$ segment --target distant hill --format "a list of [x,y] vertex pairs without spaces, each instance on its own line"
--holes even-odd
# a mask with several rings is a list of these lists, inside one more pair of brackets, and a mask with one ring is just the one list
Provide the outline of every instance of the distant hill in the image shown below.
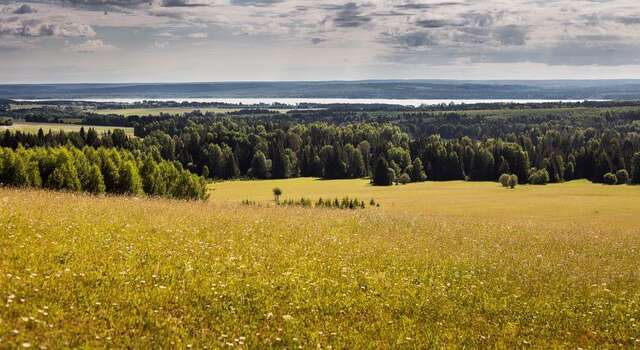
[[362,98],[373,99],[377,98],[394,99],[600,99],[635,100],[640,99],[640,80],[558,80],[536,81],[463,81],[441,80],[369,80],[363,81],[289,82],[220,82],[216,83],[100,84],[50,84],[28,85],[0,85],[0,98],[27,99],[80,99],[103,98],[227,98]]

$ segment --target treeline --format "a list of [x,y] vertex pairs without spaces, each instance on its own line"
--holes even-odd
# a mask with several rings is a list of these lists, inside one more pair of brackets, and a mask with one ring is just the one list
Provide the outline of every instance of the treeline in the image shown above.
[[[605,174],[626,170],[632,182],[640,182],[640,133],[633,131],[621,131],[606,125],[627,125],[630,129],[637,123],[635,110],[605,117],[612,123],[599,127],[573,127],[544,124],[536,126],[537,117],[524,117],[525,128],[519,132],[508,132],[512,126],[495,123],[497,137],[488,135],[455,137],[450,138],[434,135],[413,136],[394,123],[354,122],[331,124],[318,122],[304,123],[291,122],[284,116],[269,119],[203,115],[198,113],[184,117],[139,119],[135,127],[136,138],[129,137],[121,129],[98,136],[94,129],[77,133],[48,133],[26,134],[6,132],[0,135],[0,145],[11,148],[71,145],[80,148],[85,146],[123,149],[178,163],[186,170],[210,179],[253,178],[262,179],[306,176],[332,179],[374,177],[376,168],[384,169],[383,182],[445,181],[450,180],[497,181],[501,174],[517,175],[520,183],[533,182],[559,182],[577,179],[588,179],[597,183],[605,182]],[[450,118],[461,126],[466,121]]]
[[48,147],[63,146],[69,144],[77,148],[82,148],[86,146],[96,148],[100,147],[113,148],[124,148],[133,149],[137,148],[133,143],[142,141],[130,137],[121,129],[116,129],[99,134],[94,128],[87,128],[81,127],[80,132],[68,132],[60,131],[54,132],[49,129],[46,133],[40,128],[37,133],[32,133],[28,132],[5,130],[4,133],[0,133],[0,147],[4,147],[16,149],[20,146],[27,148],[36,147]]
[[605,174],[625,169],[634,176],[637,172],[634,157],[640,150],[640,134],[633,132],[625,133],[607,129],[583,128],[532,128],[520,133],[509,133],[502,137],[463,137],[449,139],[434,135],[412,138],[395,125],[372,123],[350,123],[342,125],[319,123],[302,124],[280,123],[264,123],[248,119],[237,119],[199,117],[195,118],[178,118],[156,121],[137,128],[136,133],[143,137],[145,146],[157,149],[164,158],[179,161],[192,171],[209,177],[228,179],[242,176],[256,178],[284,178],[302,176],[311,176],[329,178],[355,178],[373,175],[373,169],[379,159],[383,159],[397,176],[408,175],[412,181],[422,181],[425,177],[437,181],[455,180],[494,181],[503,173],[516,174],[521,184],[527,182],[530,175],[542,169],[547,170],[551,183],[585,178],[595,182],[603,182]]
[[16,150],[4,147],[0,149],[0,185],[45,188],[55,190],[79,191],[97,194],[106,193],[115,194],[138,195],[144,194],[155,196],[184,199],[203,199],[207,197],[205,180],[183,169],[180,164],[154,158],[151,154],[143,155],[139,152],[132,152],[120,149],[101,147],[97,149],[90,147],[79,149],[71,146],[65,147],[36,147],[27,149],[21,146]]

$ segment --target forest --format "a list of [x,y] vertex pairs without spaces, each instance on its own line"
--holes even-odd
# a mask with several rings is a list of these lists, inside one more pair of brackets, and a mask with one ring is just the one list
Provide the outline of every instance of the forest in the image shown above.
[[[469,181],[497,181],[503,173],[516,175],[519,183],[544,184],[580,179],[609,184],[640,183],[640,111],[633,105],[594,108],[573,106],[562,108],[552,105],[547,108],[514,109],[510,108],[466,111],[380,112],[359,112],[331,110],[293,110],[286,114],[257,110],[218,114],[194,112],[181,116],[106,116],[89,114],[84,116],[83,124],[134,126],[135,136],[131,137],[120,130],[99,134],[92,128],[78,132],[45,132],[40,130],[37,134],[5,131],[0,137],[3,161],[0,165],[0,181],[5,184],[42,186],[96,192],[96,187],[85,178],[95,167],[105,185],[103,193],[142,193],[179,198],[204,198],[206,179],[279,179],[301,177],[336,179],[371,177],[374,184],[381,185],[404,182],[464,180]],[[72,185],[61,185],[54,180],[51,163],[65,164],[70,158],[80,181],[71,180]],[[62,108],[52,115],[49,109],[34,109],[19,112],[29,120],[41,121],[46,117],[63,118],[67,112]],[[114,179],[109,164],[113,164],[122,178],[134,177],[137,184],[124,185]],[[25,167],[27,173],[39,171],[40,181],[34,174],[30,180],[16,180],[15,169]],[[159,180],[152,169],[161,168],[168,179]],[[16,159],[25,164],[16,167]],[[59,164],[60,169],[70,168]]]

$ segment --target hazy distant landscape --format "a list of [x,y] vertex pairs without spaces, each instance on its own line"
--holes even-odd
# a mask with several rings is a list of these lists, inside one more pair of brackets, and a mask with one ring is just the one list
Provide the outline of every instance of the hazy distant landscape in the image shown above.
[[224,98],[269,98],[356,99],[368,99],[445,100],[561,100],[610,99],[625,100],[640,99],[640,80],[511,81],[483,81],[409,80],[405,81],[387,80],[379,81],[366,81],[289,82],[237,82],[215,83],[149,84],[58,84],[36,85],[0,85],[0,98],[22,99],[176,99],[205,98],[209,99]]

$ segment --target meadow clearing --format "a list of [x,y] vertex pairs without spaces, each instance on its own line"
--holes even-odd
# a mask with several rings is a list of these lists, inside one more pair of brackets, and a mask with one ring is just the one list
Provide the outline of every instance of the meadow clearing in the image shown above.
[[116,129],[123,129],[129,136],[133,136],[133,128],[123,127],[98,126],[92,125],[69,124],[59,123],[35,123],[14,121],[13,125],[9,126],[0,126],[0,130],[20,131],[26,133],[37,133],[39,129],[42,129],[45,134],[50,130],[55,133],[60,131],[69,132],[79,132],[82,127],[86,130],[90,128],[95,129],[99,134]]
[[[234,347],[445,348],[584,348],[637,347],[640,343],[640,216],[640,187],[604,186],[581,181],[537,187],[524,185],[510,191],[494,183],[432,182],[384,188],[369,186],[366,180],[325,181],[312,179],[215,182],[209,202],[187,202],[144,198],[104,197],[30,190],[0,189],[0,348],[26,347],[205,348]],[[278,186],[284,191],[282,198],[355,196],[365,200],[375,198],[382,207],[362,210],[313,209],[273,207],[271,188]],[[240,205],[245,198],[261,202],[257,207]]]

